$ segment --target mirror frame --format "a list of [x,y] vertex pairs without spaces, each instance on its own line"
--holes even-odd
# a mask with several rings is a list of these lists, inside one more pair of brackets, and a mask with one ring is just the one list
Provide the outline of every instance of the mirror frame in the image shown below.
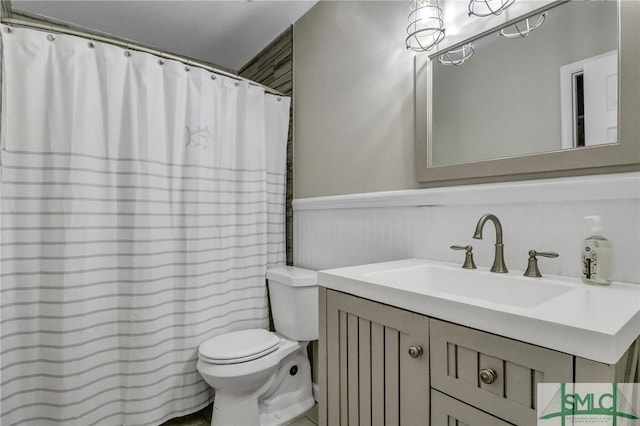
[[[415,55],[415,173],[417,182],[459,183],[460,179],[472,182],[485,182],[506,181],[531,178],[567,176],[623,172],[640,170],[640,2],[631,0],[618,0],[619,32],[618,107],[618,143],[490,160],[486,160],[455,165],[432,166],[431,149],[431,113],[432,109],[430,92],[432,59],[425,53]],[[508,25],[507,23],[470,37],[455,45],[461,45]],[[520,17],[509,21],[512,23],[524,18]]]

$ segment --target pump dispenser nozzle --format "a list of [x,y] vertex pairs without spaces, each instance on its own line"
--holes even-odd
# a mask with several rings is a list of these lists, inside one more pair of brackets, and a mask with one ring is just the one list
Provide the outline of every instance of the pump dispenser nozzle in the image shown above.
[[597,235],[602,231],[602,227],[600,226],[600,222],[601,216],[597,215],[591,215],[589,216],[584,216],[584,219],[591,220],[593,221],[593,224],[591,228],[592,235]]

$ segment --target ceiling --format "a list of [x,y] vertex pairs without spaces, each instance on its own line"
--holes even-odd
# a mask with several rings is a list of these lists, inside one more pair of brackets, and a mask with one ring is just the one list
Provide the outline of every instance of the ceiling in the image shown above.
[[313,6],[318,0],[253,0],[215,0],[203,1],[181,0],[160,1],[132,0],[128,1],[110,0],[85,1],[79,0],[50,0],[46,1],[12,0],[14,9],[46,16],[132,40],[159,50],[178,54],[236,71],[240,69],[265,47]]

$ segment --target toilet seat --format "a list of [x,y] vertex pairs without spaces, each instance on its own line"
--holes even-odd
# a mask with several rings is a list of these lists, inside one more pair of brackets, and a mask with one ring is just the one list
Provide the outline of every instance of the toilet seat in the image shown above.
[[199,348],[199,357],[202,361],[214,364],[235,364],[249,361],[257,359],[269,354],[277,350],[280,339],[275,334],[263,329],[250,329],[226,333],[212,338],[203,343]]
[[219,384],[221,380],[232,379],[234,382],[234,388],[244,381],[239,378],[257,374],[258,375],[265,373],[272,374],[274,370],[282,359],[299,349],[307,344],[288,339],[275,333],[280,342],[276,345],[275,350],[265,355],[246,362],[233,362],[221,363],[217,361],[209,361],[200,355],[197,364],[197,368],[200,373],[206,376],[214,376]]
[[232,364],[236,364],[251,361],[260,358],[273,352],[277,350],[278,346],[277,345],[273,347],[261,352],[243,357],[236,358],[230,359],[220,359],[208,357],[200,354],[199,358],[203,361],[208,363],[221,365]]

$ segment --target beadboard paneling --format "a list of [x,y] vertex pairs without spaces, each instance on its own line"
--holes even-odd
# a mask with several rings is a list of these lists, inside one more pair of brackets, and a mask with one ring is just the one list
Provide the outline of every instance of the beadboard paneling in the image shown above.
[[490,267],[493,260],[495,232],[491,223],[485,225],[483,240],[472,240],[476,222],[485,213],[495,213],[500,219],[504,230],[505,260],[511,272],[526,270],[527,253],[530,249],[559,252],[560,257],[555,259],[540,258],[539,265],[542,273],[575,277],[580,276],[580,252],[582,240],[589,235],[590,224],[582,218],[586,215],[597,214],[602,216],[603,233],[614,245],[614,281],[640,283],[640,173],[623,174],[482,185],[315,198],[294,201],[294,265],[317,270],[413,257],[463,263],[465,252],[451,251],[450,244],[473,245],[476,263],[480,266]]

